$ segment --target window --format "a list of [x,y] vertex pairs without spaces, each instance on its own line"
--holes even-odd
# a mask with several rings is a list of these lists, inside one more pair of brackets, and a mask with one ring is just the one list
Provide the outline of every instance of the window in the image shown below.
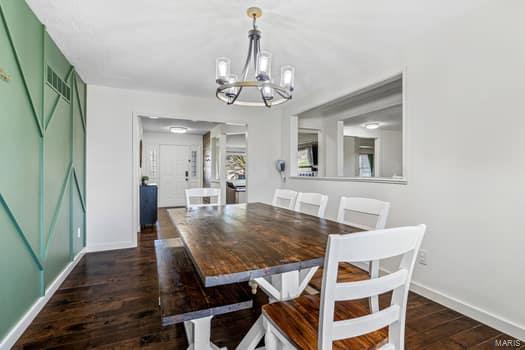
[[372,177],[373,175],[373,155],[371,154],[360,154],[359,157],[359,176],[362,177]]
[[298,137],[298,149],[297,158],[298,176],[316,176],[318,167],[318,152],[319,136],[317,130],[300,130]]
[[196,150],[192,150],[191,153],[191,177],[195,178],[195,177],[199,176],[197,174],[197,152]]
[[243,179],[245,178],[246,168],[246,155],[235,154],[233,155],[226,155],[226,171],[228,180]]

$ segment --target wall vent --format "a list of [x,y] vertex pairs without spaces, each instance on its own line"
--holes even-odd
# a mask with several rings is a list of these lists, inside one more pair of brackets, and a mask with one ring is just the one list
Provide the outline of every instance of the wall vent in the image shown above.
[[47,66],[47,81],[48,85],[52,88],[58,93],[65,99],[69,102],[71,97],[71,89],[68,84],[61,79],[50,66]]

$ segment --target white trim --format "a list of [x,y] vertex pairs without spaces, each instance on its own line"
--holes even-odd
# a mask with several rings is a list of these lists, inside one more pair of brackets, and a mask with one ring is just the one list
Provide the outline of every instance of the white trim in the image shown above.
[[[413,280],[411,283],[410,290],[415,293],[420,295],[460,313],[509,335],[523,341],[525,340],[525,326],[521,326],[511,321],[463,301],[431,288]],[[389,270],[381,268],[381,273],[390,274]]]
[[379,183],[407,185],[408,181],[405,177],[397,179],[393,178],[369,177],[328,177],[306,176],[289,176],[289,179],[298,180],[306,180],[329,181],[337,181],[356,182]]
[[30,308],[5,337],[0,343],[0,350],[6,350],[11,348],[25,331],[39,313],[47,303],[53,295],[87,251],[87,249],[83,248],[55,279],[46,290],[44,296],[38,298]]
[[103,243],[90,245],[86,248],[89,253],[93,252],[97,252],[122,249],[134,248],[138,247],[136,242],[128,241],[121,241],[119,242]]
[[487,325],[507,334],[521,340],[525,340],[525,327],[491,313],[476,306],[467,303],[417,282],[412,281],[410,290],[429,299],[445,306],[469,317]]

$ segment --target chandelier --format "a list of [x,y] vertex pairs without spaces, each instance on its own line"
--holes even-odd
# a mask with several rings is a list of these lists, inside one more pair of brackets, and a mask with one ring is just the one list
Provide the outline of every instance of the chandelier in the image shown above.
[[[287,65],[281,67],[280,84],[274,83],[271,73],[272,54],[260,48],[261,31],[256,27],[256,19],[262,16],[262,9],[255,7],[250,7],[247,11],[247,15],[253,19],[253,28],[248,32],[249,44],[248,53],[240,78],[236,75],[230,73],[230,58],[222,57],[216,59],[216,81],[218,85],[216,92],[216,97],[229,105],[252,106],[264,106],[269,107],[287,102],[292,98],[292,93],[294,89],[294,78],[295,70],[293,66]],[[242,99],[241,94],[245,88],[256,92],[255,96],[252,92],[251,98]],[[253,80],[249,80],[248,78],[251,62],[254,67]],[[253,97],[256,96],[257,100]]]

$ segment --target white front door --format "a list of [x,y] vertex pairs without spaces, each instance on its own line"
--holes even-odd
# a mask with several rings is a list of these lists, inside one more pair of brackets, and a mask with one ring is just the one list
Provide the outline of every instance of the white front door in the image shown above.
[[166,145],[160,145],[159,149],[160,157],[159,167],[160,172],[159,191],[159,207],[185,206],[185,191],[188,187],[189,174],[190,168],[190,146]]

